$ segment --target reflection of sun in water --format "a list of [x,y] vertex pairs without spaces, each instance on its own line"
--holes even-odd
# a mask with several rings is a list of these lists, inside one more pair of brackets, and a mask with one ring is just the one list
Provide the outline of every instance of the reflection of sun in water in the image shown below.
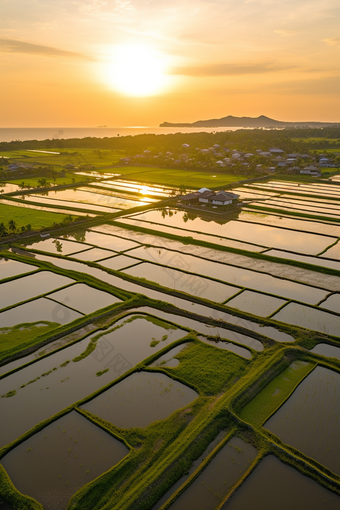
[[117,48],[111,63],[107,68],[107,79],[114,88],[126,95],[133,96],[150,96],[161,92],[164,90],[166,82],[165,71],[165,57],[157,53],[150,47],[142,45],[122,45]]
[[147,186],[142,186],[139,190],[140,193],[146,195],[148,193],[149,189],[149,187]]

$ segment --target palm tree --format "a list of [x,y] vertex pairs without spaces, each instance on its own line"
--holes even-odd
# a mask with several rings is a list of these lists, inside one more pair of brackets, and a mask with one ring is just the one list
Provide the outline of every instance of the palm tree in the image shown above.
[[8,232],[8,231],[5,225],[3,224],[5,223],[0,223],[0,237],[1,237],[7,234]]
[[8,223],[8,227],[10,231],[14,233],[17,229],[17,228],[16,224],[14,220],[10,220]]

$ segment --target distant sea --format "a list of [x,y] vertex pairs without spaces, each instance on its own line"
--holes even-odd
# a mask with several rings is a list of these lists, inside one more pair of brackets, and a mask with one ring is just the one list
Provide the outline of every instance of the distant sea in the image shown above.
[[230,130],[233,131],[240,128],[229,128],[225,127],[215,128],[185,128],[179,127],[175,128],[147,127],[127,127],[113,128],[109,127],[67,128],[60,127],[56,128],[0,128],[0,142],[35,140],[56,139],[63,139],[93,137],[100,138],[122,136],[132,136],[142,134],[165,134],[178,133],[207,132],[221,132]]

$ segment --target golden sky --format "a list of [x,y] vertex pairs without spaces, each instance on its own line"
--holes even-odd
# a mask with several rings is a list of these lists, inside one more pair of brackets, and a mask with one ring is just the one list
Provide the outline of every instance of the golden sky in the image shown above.
[[107,125],[112,127],[142,125],[154,126],[164,121],[192,122],[196,120],[222,117],[227,115],[244,116],[266,115],[278,120],[293,121],[340,121],[340,0],[94,0],[1,0],[0,33],[0,127],[88,126]]

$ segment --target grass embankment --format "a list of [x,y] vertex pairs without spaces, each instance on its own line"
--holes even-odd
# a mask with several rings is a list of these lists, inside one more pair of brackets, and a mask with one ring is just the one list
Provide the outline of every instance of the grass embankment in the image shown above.
[[188,188],[215,187],[227,185],[247,178],[242,175],[234,175],[221,173],[217,170],[204,170],[198,171],[192,170],[178,169],[136,166],[134,167],[125,166],[113,168],[113,171],[120,173],[122,178],[125,177],[129,179],[136,180],[147,183],[172,186],[176,187],[183,186]]
[[256,427],[260,426],[278,409],[294,390],[299,383],[308,375],[316,364],[299,361],[295,361],[279,375],[272,380],[261,392],[257,394],[253,400],[243,408],[239,414],[240,418],[250,423]]
[[[61,324],[44,321],[40,321],[35,323],[19,324],[13,327],[5,328],[0,328],[0,344],[1,358],[6,356],[9,351],[13,352],[13,348],[19,352],[23,345],[29,343],[33,346],[35,343],[39,343],[39,338],[44,335],[59,327]],[[19,316],[17,320],[21,320]]]
[[[37,230],[50,227],[55,223],[59,224],[67,220],[69,215],[63,214],[62,211],[60,213],[54,212],[49,212],[25,208],[20,206],[0,204],[0,222],[7,226],[9,221],[14,220],[18,230],[20,230],[22,226],[31,225],[31,230]],[[76,211],[74,216],[72,216],[72,220],[77,218]]]

